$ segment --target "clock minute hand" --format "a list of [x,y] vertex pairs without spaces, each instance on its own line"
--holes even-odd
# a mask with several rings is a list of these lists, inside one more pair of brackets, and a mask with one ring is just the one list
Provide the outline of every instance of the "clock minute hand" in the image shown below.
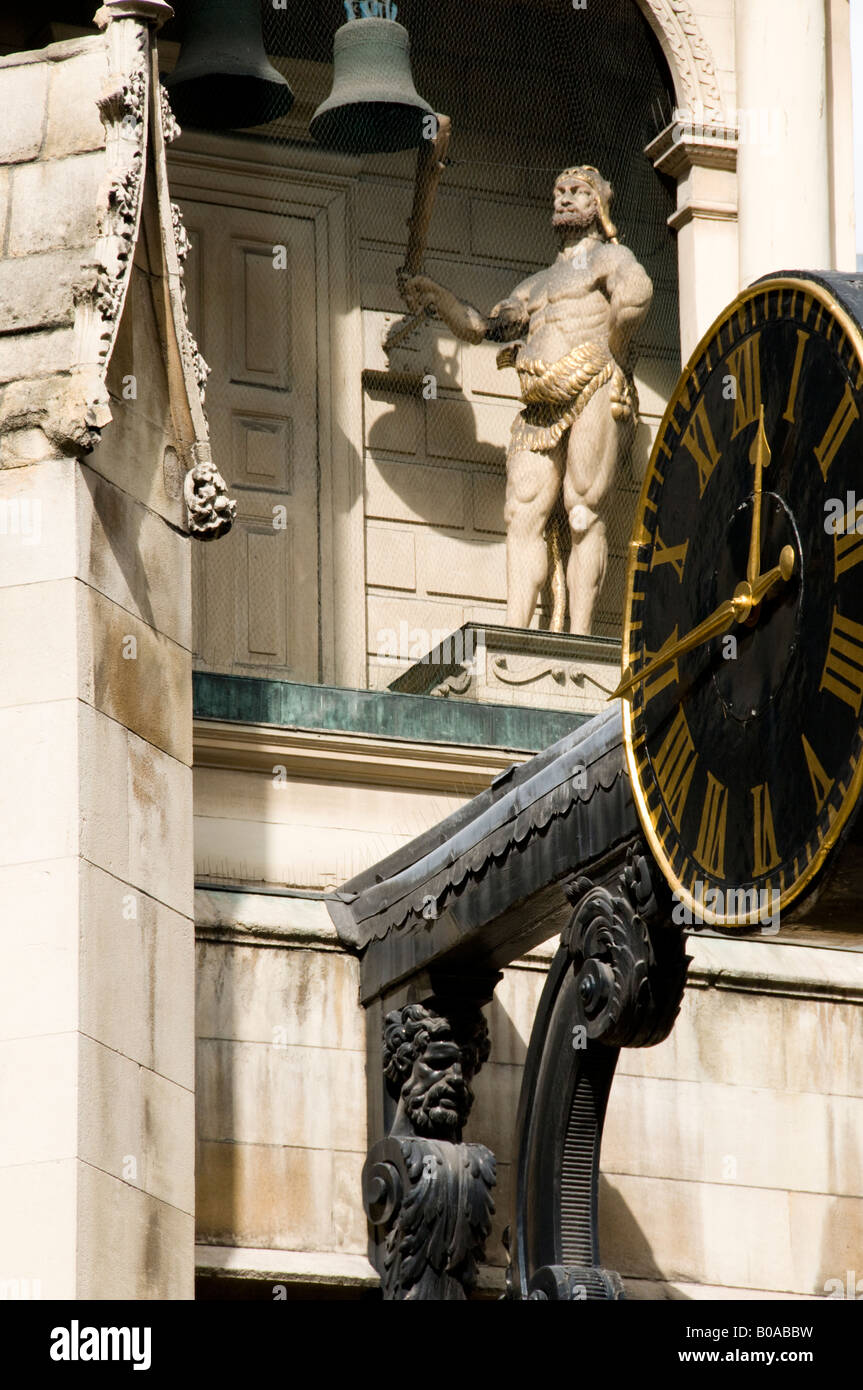
[[769,465],[772,455],[768,444],[764,423],[764,408],[763,403],[760,408],[759,425],[750,449],[749,459],[755,470],[755,481],[753,501],[753,518],[747,567],[746,578],[750,585],[754,585],[759,576],[760,570],[761,528],[761,512],[763,477],[763,469]]
[[780,563],[769,571],[758,577],[754,585],[744,580],[738,585],[733,596],[719,605],[710,615],[688,633],[652,660],[637,673],[633,674],[630,666],[624,672],[620,683],[609,699],[628,697],[636,686],[681,655],[728,631],[736,623],[744,623],[751,611],[775,589],[790,580],[795,564],[795,555],[792,546],[785,546],[780,555]]
[[735,598],[723,602],[705,619],[661,654],[656,656],[637,672],[633,674],[631,666],[626,669],[618,686],[608,698],[628,697],[637,685],[673,661],[679,656],[724,633],[739,620],[736,615]]

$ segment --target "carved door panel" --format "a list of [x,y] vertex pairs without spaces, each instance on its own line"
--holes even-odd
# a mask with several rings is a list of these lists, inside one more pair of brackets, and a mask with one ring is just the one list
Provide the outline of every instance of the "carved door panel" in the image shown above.
[[191,326],[211,371],[205,390],[214,459],[239,505],[234,530],[216,548],[194,547],[194,649],[197,668],[306,681],[318,680],[318,453],[316,399],[315,235],[312,221],[187,200],[181,206],[192,245],[185,272]]

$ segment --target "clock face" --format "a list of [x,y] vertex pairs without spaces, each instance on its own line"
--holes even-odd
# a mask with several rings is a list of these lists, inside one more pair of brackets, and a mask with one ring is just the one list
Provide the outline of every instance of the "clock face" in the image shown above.
[[[678,899],[701,920],[722,925],[756,924],[793,901],[813,878],[855,806],[863,777],[863,346],[859,328],[826,289],[807,280],[773,279],[747,289],[716,323],[693,355],[666,410],[643,486],[630,551],[624,623],[624,676],[638,677],[623,702],[626,753],[642,827]],[[661,655],[700,626],[707,637],[663,665]]]

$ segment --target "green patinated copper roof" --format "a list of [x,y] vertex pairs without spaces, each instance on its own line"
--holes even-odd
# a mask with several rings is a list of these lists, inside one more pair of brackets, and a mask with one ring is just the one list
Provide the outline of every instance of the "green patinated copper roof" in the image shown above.
[[531,752],[538,751],[566,736],[587,721],[588,715],[513,706],[451,701],[443,698],[302,684],[273,679],[195,672],[194,677],[194,717],[322,731],[364,734],[414,741],[503,748]]

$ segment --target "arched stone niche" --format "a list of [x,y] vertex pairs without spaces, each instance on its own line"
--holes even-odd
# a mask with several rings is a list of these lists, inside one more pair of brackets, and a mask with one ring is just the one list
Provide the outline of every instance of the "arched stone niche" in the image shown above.
[[658,171],[676,180],[677,206],[668,223],[677,232],[681,357],[685,361],[722,307],[734,297],[739,286],[737,167],[737,132],[734,115],[725,110],[713,55],[689,0],[633,0],[655,33],[669,67],[677,102],[673,119],[644,150]]
[[720,89],[712,53],[701,31],[698,20],[687,0],[634,0],[659,40],[673,79],[679,106],[691,110],[701,110],[715,118],[721,117],[722,103]]

